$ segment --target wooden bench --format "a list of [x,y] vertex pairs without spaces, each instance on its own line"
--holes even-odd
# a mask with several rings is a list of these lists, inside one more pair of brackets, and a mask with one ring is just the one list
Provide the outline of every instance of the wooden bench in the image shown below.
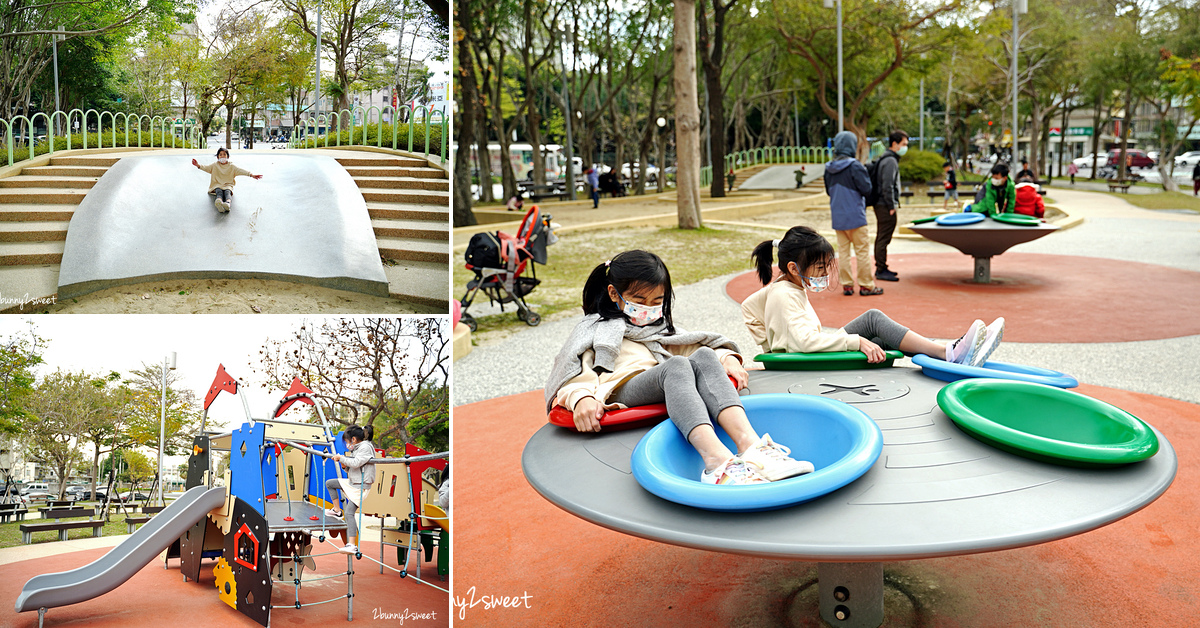
[[130,516],[125,519],[128,534],[133,534],[137,526],[147,523],[153,516],[164,509],[162,506],[152,507],[147,506],[142,509],[145,514],[141,516]]
[[[44,531],[58,531],[59,541],[66,541],[68,530],[92,528],[94,537],[102,536],[102,530],[106,521],[89,519],[95,515],[94,509],[78,508],[76,509],[49,509],[42,512],[42,516],[47,519],[54,518],[56,522],[32,523],[24,523],[19,526],[23,544],[30,544],[32,540],[32,533]],[[88,517],[89,520],[61,522],[59,518]]]
[[548,199],[567,201],[571,200],[571,194],[564,192],[537,192],[530,194],[530,200],[536,203]]
[[1127,181],[1123,181],[1109,180],[1107,183],[1109,192],[1115,192],[1118,190],[1127,194],[1133,182]]
[[18,522],[23,520],[28,511],[24,506],[18,503],[9,503],[7,504],[0,504],[0,522],[7,523],[11,517],[15,517]]

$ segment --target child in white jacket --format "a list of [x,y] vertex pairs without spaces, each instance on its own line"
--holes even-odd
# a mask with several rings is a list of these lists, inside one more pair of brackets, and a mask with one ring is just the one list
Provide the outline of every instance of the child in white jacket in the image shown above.
[[[375,479],[375,465],[369,462],[376,454],[371,439],[373,435],[373,426],[366,426],[352,426],[343,433],[343,440],[346,446],[346,455],[333,455],[333,460],[341,464],[347,471],[347,479],[331,478],[326,481],[326,488],[336,497],[341,492],[340,502],[344,500],[346,507],[344,513],[347,526],[347,544],[339,550],[344,553],[357,554],[358,529],[355,515],[360,503],[360,497],[368,492]],[[326,513],[335,517],[343,517],[343,511],[331,509]]]

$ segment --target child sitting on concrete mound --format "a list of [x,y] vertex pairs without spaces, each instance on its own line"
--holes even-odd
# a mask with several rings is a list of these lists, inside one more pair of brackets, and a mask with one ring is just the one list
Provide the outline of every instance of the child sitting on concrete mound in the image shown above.
[[217,152],[217,162],[205,166],[201,165],[193,158],[192,165],[203,171],[210,173],[209,194],[215,197],[214,205],[218,212],[225,213],[229,212],[233,195],[232,191],[236,176],[250,176],[256,180],[261,179],[262,175],[255,175],[244,169],[238,167],[230,162],[227,149],[220,147]]

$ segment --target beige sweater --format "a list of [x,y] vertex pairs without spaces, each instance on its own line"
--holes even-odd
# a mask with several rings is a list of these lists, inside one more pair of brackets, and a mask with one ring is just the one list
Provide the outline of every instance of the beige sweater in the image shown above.
[[832,332],[823,331],[820,320],[808,300],[805,290],[789,281],[779,279],[751,295],[742,303],[744,321],[752,337],[764,353],[779,352],[797,352],[808,353],[859,350],[860,337],[856,334],[849,334],[840,329]]
[[[590,349],[584,352],[581,357],[583,369],[581,373],[560,388],[555,398],[555,404],[570,410],[583,398],[592,397],[605,402],[622,385],[634,376],[655,366],[657,361],[651,351],[640,343],[629,339],[623,339],[613,372],[596,373],[593,369],[595,353]],[[665,345],[666,350],[675,355],[689,356],[704,345],[698,344],[690,345]],[[719,361],[730,355],[741,357],[736,353],[727,349],[715,349]],[[621,404],[605,403],[607,409],[624,408]]]
[[210,184],[207,190],[212,190],[217,188],[230,189],[235,186],[235,177],[240,175],[243,176],[253,176],[251,172],[236,166],[231,162],[224,164],[216,162],[206,165],[199,165],[200,169],[211,174]]

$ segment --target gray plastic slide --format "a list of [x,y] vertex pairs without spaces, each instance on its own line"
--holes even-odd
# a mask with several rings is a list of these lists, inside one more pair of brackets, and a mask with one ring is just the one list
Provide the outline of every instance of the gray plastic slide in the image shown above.
[[149,562],[155,559],[176,540],[210,511],[223,505],[227,493],[224,487],[211,488],[199,486],[189,490],[105,555],[92,563],[70,571],[39,575],[32,578],[26,583],[15,603],[16,612],[22,612],[64,606],[84,601],[109,592],[130,578]]

